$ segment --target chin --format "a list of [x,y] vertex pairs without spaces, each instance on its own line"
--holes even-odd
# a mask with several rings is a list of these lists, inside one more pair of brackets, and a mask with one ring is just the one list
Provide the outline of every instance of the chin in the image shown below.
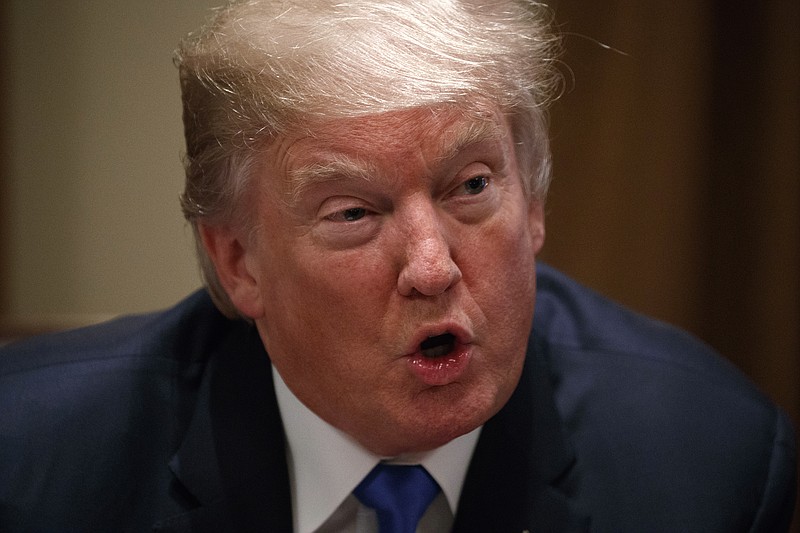
[[360,443],[372,452],[383,457],[395,457],[406,454],[412,454],[426,452],[438,448],[463,435],[468,433],[480,425],[461,430],[455,430],[450,427],[448,432],[432,434],[428,431],[421,435],[418,434],[410,435],[400,438],[394,434],[394,442],[385,442],[377,444],[371,443]]
[[[485,395],[476,399],[470,398],[468,402],[464,397],[460,401],[450,402],[441,398],[428,410],[418,411],[412,418],[394,426],[393,436],[395,441],[391,447],[394,451],[391,455],[396,455],[400,453],[412,453],[428,451],[444,445],[451,441],[476,429],[482,425],[498,412],[507,401],[509,394],[498,398],[497,395]],[[406,431],[402,431],[403,438],[398,438],[401,433],[397,431],[397,427],[407,427]]]

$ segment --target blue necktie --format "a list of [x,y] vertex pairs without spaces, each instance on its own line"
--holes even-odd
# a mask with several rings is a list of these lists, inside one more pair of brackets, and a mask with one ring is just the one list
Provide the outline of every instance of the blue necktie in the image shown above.
[[398,465],[378,464],[364,479],[353,492],[362,504],[375,510],[378,517],[380,533],[414,533],[421,518],[440,490],[438,484],[421,465]]

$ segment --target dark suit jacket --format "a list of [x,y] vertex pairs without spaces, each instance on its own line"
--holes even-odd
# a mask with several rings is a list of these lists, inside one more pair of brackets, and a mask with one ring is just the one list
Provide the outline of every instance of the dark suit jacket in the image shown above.
[[[696,532],[779,531],[786,528],[792,512],[796,474],[793,434],[785,416],[732,367],[686,334],[621,309],[545,266],[540,266],[536,316],[522,379],[510,402],[485,425],[467,476],[453,529],[460,532],[585,531]],[[0,356],[0,531],[291,531],[291,511],[283,432],[270,375],[270,362],[252,326],[224,319],[202,291],[165,313],[125,318],[101,326],[34,339],[5,349]]]

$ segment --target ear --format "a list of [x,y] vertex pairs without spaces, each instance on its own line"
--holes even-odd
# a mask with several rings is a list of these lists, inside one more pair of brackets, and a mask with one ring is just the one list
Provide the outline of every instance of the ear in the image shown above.
[[534,252],[537,256],[543,246],[545,239],[545,227],[544,204],[543,200],[533,195],[529,202],[529,212],[528,210],[529,225]]
[[251,265],[257,265],[258,261],[250,261],[249,255],[257,253],[249,244],[246,238],[229,226],[215,226],[198,224],[199,232],[205,249],[215,267],[218,279],[235,307],[244,315],[254,320],[260,318],[265,313],[258,281],[258,273],[252,270]]

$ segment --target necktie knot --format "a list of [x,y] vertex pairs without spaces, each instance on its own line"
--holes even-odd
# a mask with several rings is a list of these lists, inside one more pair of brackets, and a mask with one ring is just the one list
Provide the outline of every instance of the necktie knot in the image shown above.
[[352,492],[364,505],[375,510],[378,517],[380,533],[414,533],[419,521],[440,490],[436,482],[421,465],[400,465],[378,464]]

